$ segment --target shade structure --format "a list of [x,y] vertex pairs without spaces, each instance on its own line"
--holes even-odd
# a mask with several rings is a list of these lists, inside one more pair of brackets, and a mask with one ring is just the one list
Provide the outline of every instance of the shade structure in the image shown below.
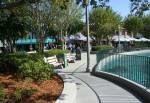
[[87,40],[86,36],[85,36],[81,33],[80,32],[75,35],[75,40],[87,41],[85,40]]
[[148,39],[143,37],[137,40],[141,41],[145,42],[150,41],[150,39]]
[[75,38],[75,36],[74,35],[70,35],[68,36],[64,36],[63,39],[68,42],[69,41],[76,39]]
[[119,42],[117,41],[126,42],[124,41],[129,42],[129,41],[142,42],[150,42],[150,39],[148,39],[144,37],[143,37],[139,39],[133,38],[135,37],[131,37],[128,35],[123,35],[117,36],[119,35],[115,35],[112,37],[112,41]]
[[[89,36],[89,41],[92,42],[94,40],[90,37]],[[86,39],[85,41],[87,41],[87,36]]]
[[112,41],[114,41],[118,42],[119,41],[124,42],[137,41],[142,41],[133,37],[131,37],[128,35],[119,35],[121,36],[116,35],[112,37]]
[[116,35],[112,37],[112,41],[119,42],[117,41],[125,42],[123,41],[129,42],[131,40],[127,37],[126,37],[123,35],[117,36],[119,35]]
[[[83,34],[79,32],[80,33],[77,33],[74,37],[75,40],[86,41],[87,41],[87,37],[83,35]],[[92,42],[92,38],[90,36],[89,38],[90,42]]]
[[75,38],[75,36],[74,35],[70,35],[69,38],[70,40],[74,40]]
[[[24,44],[37,44],[38,43],[37,39],[19,39],[18,41],[17,39],[15,43],[19,45]],[[45,43],[52,43],[56,42],[56,40],[51,38],[46,38]]]
[[129,37],[130,41],[133,41],[138,42],[140,40],[132,37],[130,39]]

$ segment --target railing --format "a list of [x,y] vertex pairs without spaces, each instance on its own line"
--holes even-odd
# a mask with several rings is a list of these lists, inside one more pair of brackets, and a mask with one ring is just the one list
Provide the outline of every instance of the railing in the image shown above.
[[116,51],[114,50],[108,50],[106,51],[102,51],[98,53],[97,54],[97,59],[98,65],[96,69],[96,72],[102,71],[110,73],[115,74],[128,79],[138,83],[148,88],[150,88],[150,57],[141,56],[135,55],[129,55],[121,53],[116,53]]

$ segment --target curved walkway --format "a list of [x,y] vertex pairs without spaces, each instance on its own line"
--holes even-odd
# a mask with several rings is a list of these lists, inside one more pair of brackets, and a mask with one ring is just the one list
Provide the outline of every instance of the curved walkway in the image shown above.
[[[60,70],[59,71],[62,76],[63,76],[65,82],[66,81],[75,82],[77,86],[77,103],[144,103],[138,99],[138,98],[128,91],[113,83],[104,79],[89,75],[91,74],[89,73],[85,73],[86,65],[86,53],[83,53],[82,56],[82,60],[80,61],[76,61],[76,63],[69,64],[69,65],[67,68]],[[95,55],[91,55],[91,68],[95,65],[96,61],[96,57]]]

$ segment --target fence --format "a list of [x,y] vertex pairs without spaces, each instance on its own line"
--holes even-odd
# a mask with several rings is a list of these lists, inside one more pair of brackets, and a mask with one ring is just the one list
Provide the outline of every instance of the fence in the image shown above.
[[102,51],[98,53],[97,54],[97,59],[98,65],[96,69],[96,72],[102,71],[118,75],[128,79],[136,82],[148,88],[150,88],[150,57],[134,55],[128,55],[121,53],[120,52],[124,52],[123,51],[119,51],[119,54],[118,51],[119,50],[111,49],[113,50]]

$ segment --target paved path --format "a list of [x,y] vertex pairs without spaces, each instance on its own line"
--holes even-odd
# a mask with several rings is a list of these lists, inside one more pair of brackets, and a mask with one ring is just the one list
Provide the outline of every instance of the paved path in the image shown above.
[[[104,79],[89,75],[91,74],[89,73],[85,73],[86,67],[86,55],[84,52],[82,55],[82,60],[80,61],[76,61],[76,63],[68,64],[70,65],[66,68],[61,70],[59,70],[60,74],[64,76],[64,80],[72,82],[75,82],[77,85],[77,103],[143,103],[132,94],[126,90],[115,84],[111,82]],[[91,55],[91,68],[95,65],[96,61],[96,57],[95,55]]]

